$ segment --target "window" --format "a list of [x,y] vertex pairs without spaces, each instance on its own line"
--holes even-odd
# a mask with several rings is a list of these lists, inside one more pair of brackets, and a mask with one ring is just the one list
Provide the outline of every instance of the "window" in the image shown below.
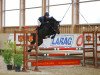
[[38,17],[40,17],[42,14],[42,0],[26,0],[25,4],[26,2],[26,9],[25,13],[26,11],[25,17],[26,15],[25,20],[26,23],[24,24],[30,26],[37,25],[38,25],[38,21],[37,23]]
[[50,5],[54,5],[59,4],[71,3],[71,0],[50,0]]
[[5,0],[5,4],[6,8],[5,6],[6,9],[5,10],[18,9],[19,9],[20,0]]
[[[100,7],[100,1],[97,1],[97,2],[80,3],[80,24],[82,24],[82,23],[87,23],[88,22],[88,23],[100,23],[100,16],[99,15],[100,13],[99,7]],[[82,16],[84,16],[82,17]],[[83,18],[83,17],[85,17]],[[85,21],[85,20],[87,20]],[[88,21],[86,22],[86,21]],[[85,19],[84,18],[85,18]]]
[[4,14],[5,15],[3,21],[3,26],[6,26],[4,27],[9,26],[19,26],[19,5],[20,7],[19,3],[20,5],[20,0],[4,0],[4,7],[5,5]]
[[5,26],[18,26],[19,24],[19,11],[17,10],[15,11],[6,11],[5,14]]
[[80,2],[89,1],[91,0],[79,0]]
[[25,4],[26,2],[26,8],[37,7],[42,6],[42,0],[26,0]]
[[31,26],[36,25],[38,24],[37,19],[38,21],[38,17],[40,17],[42,12],[41,10],[43,10],[41,8],[37,8],[35,9],[26,9],[26,20],[25,18],[26,22],[25,20],[27,26],[28,25],[33,25]]
[[[53,6],[53,7],[50,7],[50,15],[53,16],[56,20],[61,21],[61,24],[71,24],[71,18],[73,17],[71,15],[73,15],[71,13],[72,10],[71,10],[71,6],[70,9],[68,10],[69,5],[63,5],[63,6]],[[67,14],[66,11],[67,11]],[[56,10],[55,10],[56,9]],[[68,10],[68,11],[67,10]],[[65,13],[66,13],[66,14]],[[64,17],[64,18],[63,18]],[[61,21],[62,20],[62,21]]]
[[[49,11],[51,16],[53,16],[56,20],[61,21],[61,24],[71,24],[71,19],[72,19],[72,8],[70,4],[67,3],[71,3],[71,0],[50,0],[50,4],[49,4],[50,6],[49,6]],[[60,5],[60,4],[62,4]],[[65,14],[66,13],[66,14]],[[62,20],[62,21],[61,20]]]

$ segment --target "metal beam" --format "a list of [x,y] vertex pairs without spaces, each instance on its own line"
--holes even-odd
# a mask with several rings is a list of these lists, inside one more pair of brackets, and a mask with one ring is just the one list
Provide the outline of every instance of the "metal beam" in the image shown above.
[[79,0],[72,0],[72,34],[74,31],[75,25],[78,24],[79,24]]
[[19,20],[20,24],[19,22],[20,26],[19,28],[21,29],[23,25],[24,27],[25,25],[25,0],[20,0],[20,20],[19,18],[20,22]]
[[42,14],[43,16],[46,11],[46,0],[42,0]]
[[2,0],[0,0],[0,32],[2,32],[2,12],[3,14],[2,9],[2,3],[3,5]]

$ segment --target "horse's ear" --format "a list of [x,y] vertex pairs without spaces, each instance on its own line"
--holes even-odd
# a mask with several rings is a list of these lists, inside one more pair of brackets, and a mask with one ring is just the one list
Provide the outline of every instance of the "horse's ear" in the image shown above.
[[53,16],[49,17],[52,18],[53,18]]
[[52,17],[50,17],[50,19],[55,19]]
[[60,22],[62,21],[57,21],[58,25],[59,26],[60,26]]
[[59,25],[61,21],[58,21]]
[[58,21],[53,17],[50,18],[54,21]]
[[60,20],[59,23],[61,22]]

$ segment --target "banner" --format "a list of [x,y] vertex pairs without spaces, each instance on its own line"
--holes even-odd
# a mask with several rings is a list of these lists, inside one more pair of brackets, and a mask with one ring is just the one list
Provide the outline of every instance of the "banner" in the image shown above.
[[[49,38],[43,39],[43,43],[39,46],[42,47],[46,48],[53,47],[68,47],[66,48],[71,47],[83,47],[83,35],[81,34],[57,34],[54,39]],[[10,40],[14,41],[14,35],[12,34],[10,34],[8,38],[8,40]],[[15,42],[19,43],[21,42],[18,42],[18,34],[16,38],[17,41]]]
[[83,45],[83,35],[81,34],[59,34],[57,35],[56,35],[54,39],[48,38],[43,40],[43,44],[39,47],[82,47]]
[[[38,60],[38,66],[55,66],[68,65],[80,65],[80,60],[78,59],[54,59],[50,60]],[[32,64],[32,66],[36,66],[37,65],[36,61],[33,61]]]

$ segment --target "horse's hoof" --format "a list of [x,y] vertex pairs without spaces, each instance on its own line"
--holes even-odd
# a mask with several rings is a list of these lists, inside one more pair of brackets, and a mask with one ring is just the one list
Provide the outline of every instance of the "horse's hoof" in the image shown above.
[[51,39],[54,39],[55,37],[56,36],[52,36]]

